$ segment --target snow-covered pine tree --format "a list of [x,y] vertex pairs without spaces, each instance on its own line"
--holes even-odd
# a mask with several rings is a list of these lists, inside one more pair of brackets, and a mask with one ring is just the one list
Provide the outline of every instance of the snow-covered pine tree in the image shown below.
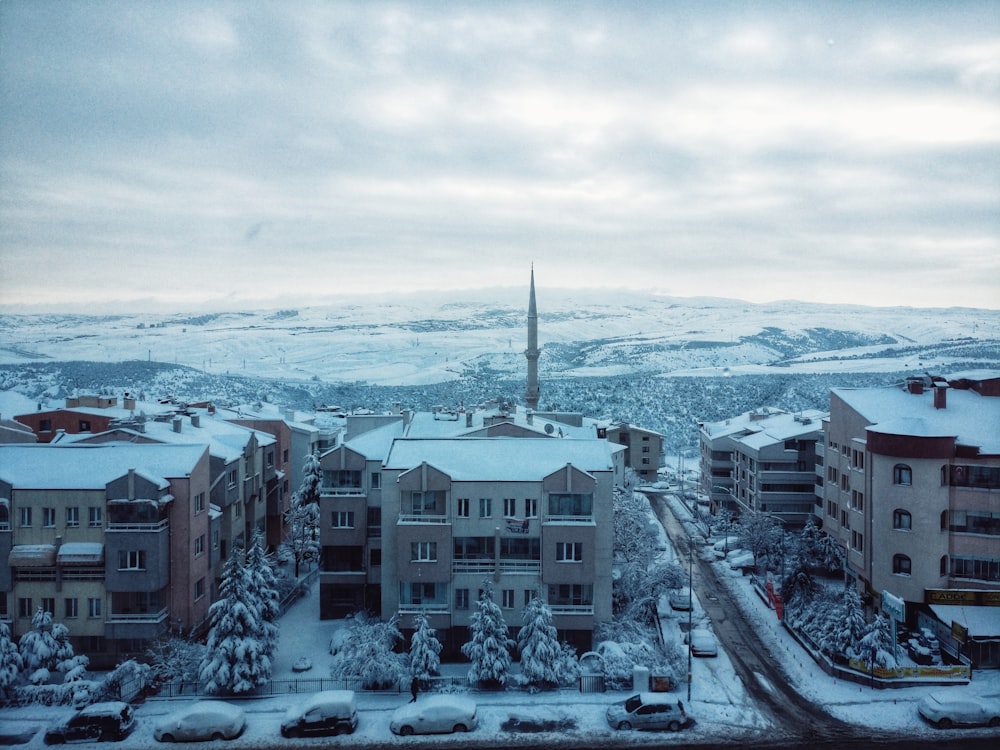
[[831,534],[822,533],[819,542],[819,564],[826,570],[830,572],[838,571],[843,568],[844,560],[843,550],[839,544]]
[[5,622],[0,621],[0,695],[6,695],[16,679],[23,666],[23,660],[16,646],[12,641],[9,628]]
[[800,553],[794,556],[787,574],[781,584],[781,595],[786,606],[797,611],[809,605],[819,588],[810,571],[810,566],[805,556]]
[[331,676],[337,679],[360,677],[364,689],[384,689],[398,684],[406,674],[405,655],[394,651],[395,647],[403,638],[398,628],[398,618],[394,616],[385,622],[358,613],[351,621],[345,643],[334,659],[331,668]]
[[858,651],[858,645],[867,630],[867,625],[860,596],[852,586],[847,586],[844,590],[839,616],[833,621],[825,642],[828,646],[831,653],[842,655],[847,658],[853,658],[860,655]]
[[477,606],[477,611],[471,616],[470,629],[471,640],[462,646],[462,653],[472,661],[468,676],[470,682],[489,687],[503,687],[507,683],[511,661],[511,649],[515,644],[509,637],[502,609],[494,601],[492,581],[485,579]]
[[560,669],[563,659],[563,650],[558,638],[558,632],[553,623],[553,617],[547,604],[536,594],[523,611],[523,624],[518,633],[517,640],[521,657],[520,661],[521,673],[528,685],[543,688],[557,687],[560,683]]
[[280,603],[275,577],[271,563],[265,551],[263,533],[259,530],[255,530],[246,557],[246,569],[248,576],[248,588],[250,596],[256,599],[256,606],[260,613],[261,636],[267,655],[272,658],[277,646],[279,632],[276,621],[280,615]]
[[206,694],[242,694],[267,681],[271,673],[271,664],[262,635],[261,618],[256,599],[250,592],[249,576],[244,564],[244,549],[236,546],[225,565],[220,590],[221,598],[210,606],[209,612],[210,624],[205,653],[198,673]]
[[319,526],[320,518],[319,503],[322,472],[318,455],[314,453],[308,455],[304,464],[304,473],[302,483],[297,491],[292,494],[290,509],[285,517],[289,530],[285,545],[290,551],[295,563],[295,577],[298,578],[302,563],[310,563],[319,559],[321,549],[319,537]]
[[815,523],[811,514],[799,535],[799,549],[807,565],[811,568],[823,568],[820,545],[822,533],[818,528]]
[[898,645],[893,641],[889,621],[884,615],[878,614],[868,626],[867,630],[858,643],[858,656],[866,661],[870,669],[874,660],[874,666],[892,670],[898,666]]
[[410,669],[412,676],[420,680],[426,680],[439,674],[442,645],[437,638],[435,629],[431,627],[426,616],[422,613],[416,615],[414,619],[414,631],[411,637],[410,650]]
[[68,636],[68,629],[60,623],[54,623],[51,613],[39,608],[32,619],[32,628],[21,636],[18,646],[24,669],[29,675],[29,679],[35,683],[47,682],[50,671],[59,669],[62,664],[73,666],[74,651]]

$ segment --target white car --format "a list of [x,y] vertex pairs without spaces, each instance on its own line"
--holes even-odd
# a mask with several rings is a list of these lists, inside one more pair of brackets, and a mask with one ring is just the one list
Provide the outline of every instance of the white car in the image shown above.
[[703,628],[695,628],[689,635],[688,642],[689,642],[692,655],[698,657],[716,657],[718,654],[718,642],[713,632]]
[[684,587],[679,589],[671,590],[668,597],[669,604],[672,609],[686,611],[690,609],[692,605],[691,594],[689,587]]
[[474,730],[478,723],[476,702],[468,698],[452,695],[430,695],[418,697],[416,701],[404,705],[394,711],[390,723],[390,729],[394,734],[403,735],[465,732]]
[[154,727],[154,738],[161,742],[218,740],[223,739],[233,739],[240,736],[246,727],[246,719],[244,711],[238,707],[222,701],[205,700],[195,702],[168,715],[159,721]]
[[726,558],[727,563],[731,569],[745,571],[754,567],[754,556],[752,552],[748,550],[737,550],[728,554]]
[[942,691],[927,695],[918,703],[918,712],[928,721],[940,728],[946,729],[955,726],[981,726],[1000,727],[1000,695],[965,696],[947,691]]

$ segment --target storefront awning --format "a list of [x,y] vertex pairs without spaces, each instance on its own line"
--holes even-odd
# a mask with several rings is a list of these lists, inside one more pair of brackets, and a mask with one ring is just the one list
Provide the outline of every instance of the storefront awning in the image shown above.
[[964,627],[969,637],[977,640],[994,639],[1000,638],[1000,607],[993,606],[951,605],[931,604],[930,608],[938,619],[944,624],[950,627],[953,621]]

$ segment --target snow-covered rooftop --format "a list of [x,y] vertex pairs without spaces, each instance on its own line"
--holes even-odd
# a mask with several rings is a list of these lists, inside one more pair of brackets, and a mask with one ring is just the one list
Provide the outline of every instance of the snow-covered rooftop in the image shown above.
[[40,444],[0,445],[0,478],[18,489],[64,489],[71,488],[103,490],[109,482],[119,478],[130,468],[141,470],[145,476],[158,478],[161,483],[170,477],[182,477],[190,474],[205,452],[206,446],[187,445],[151,444],[138,445],[114,443],[89,445],[79,444],[52,445]]
[[832,392],[865,418],[872,425],[868,430],[887,434],[929,437],[956,437],[960,443],[979,447],[982,454],[1000,454],[1000,397],[985,397],[974,391],[954,388],[947,388],[945,408],[935,408],[933,389],[925,389],[923,393],[916,394],[899,387],[853,389],[836,387]]
[[401,438],[394,441],[385,463],[385,468],[407,470],[426,462],[446,473],[454,480],[534,481],[570,464],[584,471],[613,471],[613,446],[605,440],[544,439],[528,440],[513,438],[483,438],[417,439]]

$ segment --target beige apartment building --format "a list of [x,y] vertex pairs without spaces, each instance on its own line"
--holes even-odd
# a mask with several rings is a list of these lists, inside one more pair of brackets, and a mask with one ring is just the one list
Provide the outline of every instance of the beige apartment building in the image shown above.
[[1000,373],[989,371],[962,374],[945,378],[913,378],[900,388],[834,389],[816,476],[821,485],[817,512],[825,532],[833,535],[846,550],[846,574],[874,609],[881,611],[884,592],[904,600],[906,625],[934,628],[946,651],[967,656],[975,666],[1000,666]]

